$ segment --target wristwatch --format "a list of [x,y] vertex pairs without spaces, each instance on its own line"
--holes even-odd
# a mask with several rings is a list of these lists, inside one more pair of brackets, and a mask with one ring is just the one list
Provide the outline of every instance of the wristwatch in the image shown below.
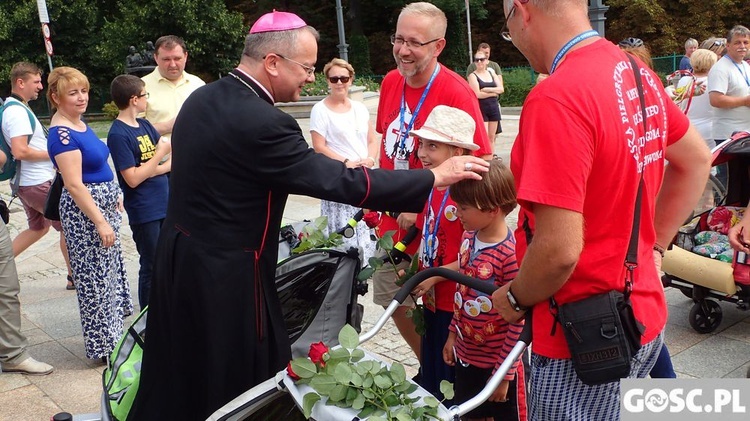
[[508,300],[510,304],[516,312],[520,312],[528,310],[528,307],[523,306],[519,304],[517,300],[513,294],[510,288],[509,288],[506,294]]

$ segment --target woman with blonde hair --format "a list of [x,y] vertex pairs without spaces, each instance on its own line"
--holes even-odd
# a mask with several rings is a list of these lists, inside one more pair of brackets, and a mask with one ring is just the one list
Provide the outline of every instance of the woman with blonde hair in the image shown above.
[[[339,161],[349,168],[362,166],[372,168],[376,163],[380,145],[379,140],[370,121],[370,114],[365,105],[348,97],[349,90],[352,86],[355,73],[352,65],[340,58],[335,58],[324,66],[323,70],[330,92],[327,97],[313,106],[310,117],[310,126],[313,148],[317,152]],[[329,201],[321,200],[321,215],[327,216],[329,232],[334,232],[348,223],[349,219],[357,213],[359,209],[349,205]],[[361,247],[363,251],[362,261],[366,262],[375,253],[375,244],[370,238],[369,230],[363,221],[359,223],[353,237],[344,240],[347,247]]]
[[60,218],[68,249],[77,293],[86,354],[86,358],[106,360],[122,335],[124,318],[133,313],[133,305],[125,272],[119,233],[122,217],[121,191],[108,164],[109,149],[81,119],[87,108],[89,97],[89,81],[83,73],[71,67],[57,67],[49,74],[47,98],[56,111],[52,117],[48,140],[48,149],[51,160],[62,176],[65,185],[60,198]]
[[711,50],[703,49],[697,49],[691,56],[690,60],[693,71],[693,77],[684,77],[680,79],[677,88],[678,92],[682,87],[688,92],[692,91],[699,93],[692,97],[690,106],[686,114],[711,149],[716,146],[712,132],[713,112],[714,108],[709,101],[709,95],[704,91],[707,85],[708,73],[712,66],[717,62],[718,58],[717,54]]

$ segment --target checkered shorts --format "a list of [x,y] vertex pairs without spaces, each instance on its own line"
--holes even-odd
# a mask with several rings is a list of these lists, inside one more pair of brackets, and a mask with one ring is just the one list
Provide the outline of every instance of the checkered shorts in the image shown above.
[[[620,381],[593,386],[584,385],[576,375],[571,359],[554,359],[532,353],[529,399],[529,420],[538,421],[560,421],[564,420],[579,421],[616,421],[620,419]],[[643,346],[632,360],[629,378],[646,378],[656,361],[663,343],[663,337],[661,333],[656,339]]]

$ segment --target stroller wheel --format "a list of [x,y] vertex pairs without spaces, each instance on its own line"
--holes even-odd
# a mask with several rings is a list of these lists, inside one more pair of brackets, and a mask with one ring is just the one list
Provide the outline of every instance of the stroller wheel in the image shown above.
[[689,323],[693,329],[700,333],[710,333],[717,329],[721,322],[723,317],[721,306],[716,301],[710,300],[701,300],[693,305],[689,314]]

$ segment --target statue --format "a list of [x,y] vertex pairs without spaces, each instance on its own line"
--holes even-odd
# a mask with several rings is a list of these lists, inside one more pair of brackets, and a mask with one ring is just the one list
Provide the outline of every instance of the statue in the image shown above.
[[145,66],[155,66],[156,62],[154,58],[155,49],[152,41],[146,41],[146,47],[141,53],[143,60]]
[[129,46],[129,54],[126,58],[126,68],[131,68],[142,67],[144,64],[142,56],[136,50],[135,46]]

